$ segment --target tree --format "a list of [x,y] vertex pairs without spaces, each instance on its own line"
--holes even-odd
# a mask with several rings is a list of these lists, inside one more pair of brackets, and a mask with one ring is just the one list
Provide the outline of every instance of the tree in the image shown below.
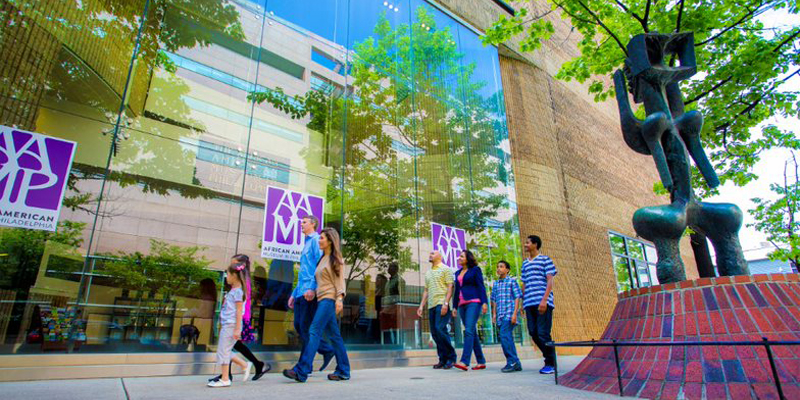
[[[167,313],[170,303],[176,296],[195,297],[199,294],[200,282],[207,279],[217,282],[219,277],[218,272],[206,269],[212,262],[197,254],[204,248],[196,246],[184,247],[169,244],[155,239],[150,239],[150,253],[146,255],[139,252],[130,253],[122,252],[106,255],[109,259],[99,271],[110,276],[121,288],[137,291],[137,297],[140,305],[145,294],[150,293],[161,297],[157,304],[157,318]],[[141,308],[136,308],[137,314]]]
[[[499,43],[523,33],[522,51],[537,50],[555,31],[552,21],[544,17],[557,9],[582,36],[578,43],[580,55],[562,65],[557,78],[565,80],[590,81],[589,91],[597,101],[603,101],[615,93],[609,76],[622,65],[627,55],[625,45],[634,35],[650,32],[694,32],[698,72],[702,78],[682,82],[687,109],[698,109],[704,116],[703,141],[719,174],[721,183],[729,181],[741,186],[757,178],[751,170],[763,150],[778,146],[798,148],[800,144],[792,133],[771,125],[762,129],[759,135],[753,135],[753,129],[774,117],[796,118],[800,109],[796,92],[786,89],[786,83],[800,75],[800,22],[784,27],[766,27],[759,17],[770,11],[781,11],[793,16],[798,14],[798,3],[793,1],[737,0],[732,1],[692,2],[681,0],[670,2],[658,2],[650,0],[613,1],[593,0],[549,1],[553,9],[532,15],[524,8],[513,18],[502,16],[486,34],[485,43]],[[702,197],[712,193],[700,178],[694,182]]]
[[771,260],[789,261],[795,273],[800,265],[800,210],[797,205],[800,201],[800,175],[798,175],[798,163],[793,151],[790,159],[785,162],[783,176],[783,184],[770,184],[770,190],[779,197],[774,200],[767,200],[763,198],[753,198],[756,208],[749,211],[755,218],[756,222],[748,225],[766,234],[769,241],[775,246],[776,250],[769,254]]
[[[673,33],[694,32],[698,78],[681,82],[686,110],[699,110],[705,118],[701,138],[722,184],[729,181],[741,187],[757,178],[752,169],[763,151],[775,147],[800,148],[800,143],[793,133],[765,123],[774,117],[797,118],[800,112],[797,92],[787,89],[787,82],[800,76],[800,25],[796,22],[787,26],[767,27],[760,17],[771,11],[779,11],[794,17],[799,11],[797,2],[782,0],[717,0],[709,2],[634,0],[549,0],[550,9],[542,10],[531,0],[532,9],[522,8],[513,18],[502,16],[487,32],[483,42],[497,44],[522,34],[521,51],[534,51],[540,48],[544,40],[552,39],[555,29],[550,14],[557,10],[581,36],[577,44],[580,55],[563,64],[556,77],[568,81],[574,79],[581,83],[589,81],[588,91],[596,101],[604,101],[615,92],[610,75],[622,67],[627,56],[626,44],[634,35],[651,32]],[[712,267],[705,236],[696,232],[691,238],[699,270],[708,271]],[[697,170],[693,167],[693,186],[699,198],[718,193],[716,189],[710,189]]]

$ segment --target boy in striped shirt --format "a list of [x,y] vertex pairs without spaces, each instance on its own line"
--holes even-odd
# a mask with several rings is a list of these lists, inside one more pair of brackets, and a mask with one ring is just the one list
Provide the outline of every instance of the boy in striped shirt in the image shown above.
[[542,242],[537,235],[529,235],[524,245],[529,257],[523,261],[521,273],[523,296],[523,306],[526,313],[528,330],[534,342],[543,354],[545,361],[545,365],[539,372],[543,374],[554,374],[555,358],[555,348],[544,345],[551,341],[552,317],[554,306],[553,281],[557,271],[551,259],[539,252]]

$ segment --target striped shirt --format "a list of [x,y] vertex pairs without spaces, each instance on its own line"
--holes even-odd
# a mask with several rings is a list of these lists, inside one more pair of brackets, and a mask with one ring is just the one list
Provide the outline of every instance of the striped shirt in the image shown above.
[[429,309],[445,304],[446,296],[449,286],[453,284],[454,280],[454,274],[452,270],[443,264],[433,265],[433,268],[426,272],[425,279],[425,285],[428,292],[427,305]]
[[502,279],[495,282],[492,288],[491,299],[496,305],[496,315],[497,321],[510,321],[514,312],[516,300],[522,297],[522,292],[515,277],[508,276],[504,279]]
[[[521,278],[524,286],[523,307],[538,307],[544,295],[547,285],[547,275],[556,276],[557,270],[551,259],[547,256],[541,254],[531,260],[526,258],[522,263]],[[552,289],[546,302],[549,306],[554,308],[554,292]]]

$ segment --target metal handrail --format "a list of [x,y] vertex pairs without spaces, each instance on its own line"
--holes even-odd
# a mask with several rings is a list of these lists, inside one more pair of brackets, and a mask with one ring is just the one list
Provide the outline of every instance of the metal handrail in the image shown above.
[[[624,397],[623,388],[618,350],[619,347],[632,347],[636,346],[653,347],[694,346],[764,346],[767,354],[776,389],[781,400],[786,400],[781,385],[771,346],[785,346],[800,345],[800,341],[772,341],[763,336],[761,341],[677,341],[667,342],[663,341],[643,342],[617,341],[618,340],[605,341],[589,340],[591,341],[554,342],[547,342],[546,345],[552,347],[613,347],[616,369],[616,373],[619,392],[620,397]],[[554,372],[555,384],[558,385],[558,365],[556,356],[554,368]]]

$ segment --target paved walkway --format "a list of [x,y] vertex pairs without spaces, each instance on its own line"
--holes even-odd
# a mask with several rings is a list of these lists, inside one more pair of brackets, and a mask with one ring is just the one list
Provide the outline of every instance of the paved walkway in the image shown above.
[[[523,361],[524,371],[505,375],[499,371],[504,363],[490,363],[487,370],[463,372],[457,370],[439,371],[426,367],[389,368],[352,371],[353,379],[346,382],[328,382],[323,373],[315,373],[305,384],[296,383],[285,378],[279,373],[269,373],[256,382],[234,382],[233,387],[212,389],[205,387],[207,376],[181,376],[169,377],[18,382],[0,383],[0,399],[30,399],[40,400],[73,399],[193,399],[321,399],[325,398],[355,400],[429,399],[434,398],[438,400],[488,398],[508,400],[517,399],[613,399],[618,397],[576,390],[554,385],[553,375],[538,375],[541,360]],[[575,367],[583,357],[563,356],[558,358],[563,373]]]

